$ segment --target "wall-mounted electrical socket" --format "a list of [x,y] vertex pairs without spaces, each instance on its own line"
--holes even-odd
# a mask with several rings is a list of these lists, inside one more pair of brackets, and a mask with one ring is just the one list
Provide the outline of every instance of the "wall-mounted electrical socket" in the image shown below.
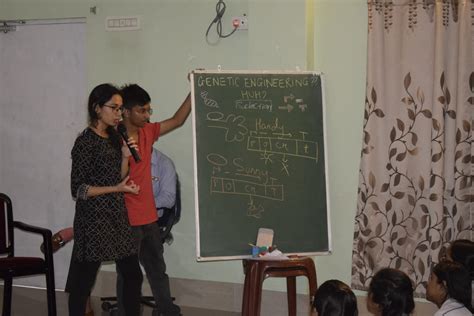
[[246,15],[242,15],[244,16],[233,17],[232,20],[232,26],[233,28],[237,28],[237,30],[248,30],[248,19]]

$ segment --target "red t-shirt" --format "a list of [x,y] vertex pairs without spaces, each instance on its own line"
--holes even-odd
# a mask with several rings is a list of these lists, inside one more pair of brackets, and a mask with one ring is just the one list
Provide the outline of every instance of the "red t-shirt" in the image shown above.
[[129,221],[131,226],[139,226],[155,222],[158,218],[152,189],[151,166],[151,156],[153,143],[159,138],[160,132],[160,123],[147,123],[144,127],[139,129],[139,137],[138,142],[139,154],[141,158],[140,162],[136,163],[132,157],[130,157],[130,181],[133,181],[141,187],[138,195],[125,193],[125,202],[128,213]]

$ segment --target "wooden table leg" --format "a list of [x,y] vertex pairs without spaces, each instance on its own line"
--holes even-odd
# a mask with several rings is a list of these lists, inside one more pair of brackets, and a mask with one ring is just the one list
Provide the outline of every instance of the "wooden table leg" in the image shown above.
[[288,310],[288,315],[291,316],[296,316],[296,277],[294,276],[290,276],[288,277],[287,278],[287,290]]
[[242,316],[248,316],[248,312],[249,296],[249,275],[246,273],[245,277],[243,293],[242,302],[242,312],[241,310]]
[[255,266],[254,276],[253,281],[251,293],[252,297],[252,312],[251,316],[260,316],[261,308],[261,301],[263,288],[264,276],[264,272],[261,268],[261,267],[258,262]]

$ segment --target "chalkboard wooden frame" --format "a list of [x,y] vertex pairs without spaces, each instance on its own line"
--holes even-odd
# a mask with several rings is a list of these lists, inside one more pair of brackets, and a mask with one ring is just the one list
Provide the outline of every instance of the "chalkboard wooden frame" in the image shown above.
[[[272,211],[280,215],[280,223],[283,216],[289,220],[284,228],[276,224],[274,241],[279,249],[288,255],[321,255],[330,254],[332,250],[327,159],[324,89],[324,78],[321,73],[304,71],[227,71],[197,70],[191,74],[194,168],[196,236],[196,256],[198,261],[233,260],[251,258],[251,247],[247,244],[256,242],[258,228],[253,226],[273,228],[270,220]],[[295,182],[268,185],[268,181],[278,182],[268,171],[264,185],[238,179],[229,179],[213,175],[221,172],[228,161],[222,151],[232,157],[233,166],[249,177],[251,172],[261,172],[261,174],[251,174],[256,178],[262,179],[265,170],[256,168],[244,168],[243,158],[231,155],[242,153],[233,144],[239,142],[243,143],[247,140],[246,156],[251,151],[266,157],[265,166],[271,155],[279,156],[280,164],[288,157],[312,162],[320,168],[313,173],[313,167],[306,168],[305,162],[301,163],[298,177]],[[283,137],[269,138],[277,141],[286,138],[287,144],[300,143],[296,154],[284,154],[253,148],[248,144],[261,142],[262,137],[252,136],[243,122],[248,118],[254,119],[256,128],[260,124],[265,128],[281,129]],[[287,205],[280,210],[273,204],[273,210],[265,210],[265,216],[255,211],[259,206],[252,197],[263,198],[261,204],[272,200],[283,204],[284,188],[294,186],[300,179],[304,185],[315,185],[320,192],[313,192],[306,187],[302,197],[314,206],[301,207],[301,217],[297,217],[300,207],[290,209]],[[221,209],[229,210],[240,203],[238,195],[246,196],[243,187],[250,187],[255,191],[247,194],[250,199],[246,216],[258,223],[241,221],[240,217],[235,221],[232,217],[229,222]],[[300,134],[307,134],[323,143],[298,139],[287,139],[284,130],[285,124],[301,130]],[[293,119],[280,123],[277,114],[271,114],[272,111],[299,113],[299,119]],[[237,225],[242,225],[242,239],[235,246],[232,241],[228,244],[227,237],[235,241],[235,230]],[[269,127],[254,115],[262,112],[274,122]],[[301,143],[310,149],[308,156],[303,157]],[[315,129],[307,133],[303,129],[308,124]],[[226,125],[231,124],[242,132],[237,133]],[[317,221],[314,227],[302,217]],[[232,99],[236,101],[230,106],[222,104]],[[232,192],[223,190],[227,184],[232,187]],[[314,198],[315,194],[318,202],[322,201],[321,206],[316,206]],[[225,136],[224,147],[219,141]],[[291,240],[293,235],[298,237],[298,241]],[[240,93],[239,100],[235,99],[236,93]],[[316,144],[313,153],[311,144]],[[253,155],[254,162],[261,158],[257,158]],[[211,127],[204,122],[212,122]],[[291,182],[290,172],[286,171]],[[312,117],[316,112],[318,119]],[[280,236],[287,238],[279,241]],[[202,155],[208,153],[205,160]],[[209,163],[214,167],[205,167]],[[202,87],[209,88],[205,92]]]

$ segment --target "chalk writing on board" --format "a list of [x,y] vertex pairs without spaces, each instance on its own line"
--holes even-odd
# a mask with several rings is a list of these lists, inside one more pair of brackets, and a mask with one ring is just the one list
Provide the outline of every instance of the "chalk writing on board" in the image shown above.
[[[311,159],[318,161],[318,143],[314,141],[306,140],[307,132],[301,131],[297,131],[298,138],[293,138],[293,133],[285,133],[285,127],[280,122],[278,118],[274,118],[272,122],[266,122],[260,118],[255,119],[255,130],[250,131],[250,136],[247,137],[247,151],[263,152],[266,160],[268,160],[268,153],[288,155]],[[208,128],[217,128],[225,130],[225,142],[242,142],[248,133],[245,116],[240,115],[230,114],[226,116],[220,112],[211,112],[207,114]],[[271,135],[266,134],[270,131]]]
[[302,111],[300,112],[305,112],[307,108],[307,104],[305,103],[303,98],[297,98],[292,94],[288,95],[283,97],[283,104],[278,107],[279,110],[286,111],[289,113],[293,111],[296,107],[296,109]]
[[268,170],[245,165],[244,159],[239,157],[233,159],[231,164],[228,163],[228,159],[222,155],[217,153],[212,153],[207,155],[207,160],[213,167],[210,179],[210,193],[215,194],[238,195],[247,196],[249,200],[248,204],[247,215],[259,218],[264,210],[263,204],[256,206],[254,198],[258,198],[277,201],[284,201],[284,185],[279,183],[277,178],[271,176]]
[[206,91],[202,91],[200,94],[201,97],[203,101],[204,105],[208,106],[209,107],[215,108],[219,108],[217,101],[214,100],[207,97],[208,96],[208,92]]
[[263,88],[270,89],[268,88],[281,89],[315,87],[319,85],[319,76],[316,75],[303,77],[288,76],[279,78],[275,77],[258,76],[250,77],[222,76],[216,75],[218,76],[197,76],[197,87],[227,87],[232,88],[232,87],[249,89],[250,88]]
[[248,255],[248,242],[252,242],[259,227],[269,227],[277,231],[278,245],[287,253],[310,253],[316,251],[328,251],[328,205],[327,200],[323,116],[323,83],[319,74],[300,72],[277,73],[267,72],[243,73],[203,71],[192,75],[193,121],[195,130],[196,204],[199,245],[197,255],[200,260],[210,260]]
[[[318,143],[310,140],[306,140],[307,132],[302,131],[298,131],[290,133],[285,130],[285,126],[278,117],[274,117],[269,121],[259,117],[255,118],[254,129],[249,132],[249,128],[246,125],[246,119],[243,115],[227,114],[218,111],[208,112],[206,118],[208,123],[207,127],[220,129],[224,130],[224,138],[226,143],[241,142],[246,138],[246,148],[241,148],[243,151],[260,153],[260,158],[264,163],[264,165],[272,164],[276,161],[280,162],[281,167],[280,172],[290,177],[290,164],[288,156],[315,160],[316,164],[318,161]],[[267,184],[249,183],[243,180],[214,176],[210,179],[211,183],[211,188],[210,193],[234,194],[278,200],[283,200],[283,195],[277,195],[274,186],[267,187]],[[213,154],[208,156],[208,161],[215,166],[220,168],[213,171],[219,170],[222,166],[227,164],[225,157],[219,155],[218,164],[214,160],[218,154]],[[278,161],[273,155],[282,155]],[[249,207],[253,209],[255,205],[251,202]],[[293,94],[288,100],[294,100]],[[269,189],[273,194],[268,194],[267,189]],[[263,206],[257,209],[263,211]],[[281,186],[281,192],[283,192],[283,186]],[[254,212],[249,212],[254,216]],[[258,211],[258,216],[262,213]]]
[[236,141],[239,142],[243,141],[245,136],[247,133],[247,127],[244,125],[245,121],[245,116],[231,114],[227,116],[220,112],[211,112],[207,114],[207,119],[209,122],[208,128],[217,128],[225,130],[225,142],[232,142]]
[[272,112],[273,108],[272,101],[270,100],[252,100],[248,99],[250,100],[236,100],[235,103],[235,109],[240,110],[260,110],[265,111]]
[[[297,139],[285,138],[278,136],[273,137],[265,136],[248,136],[247,149],[249,151],[254,151],[266,153],[280,154],[293,156],[310,159],[314,159],[317,163],[318,159],[318,142],[307,141],[303,139]],[[300,131],[301,135],[305,135],[305,133]]]
[[[254,167],[244,167],[242,158],[237,157],[232,160],[232,166],[236,169],[232,171],[225,171],[225,176],[215,174],[223,173],[223,167],[228,167],[227,158],[217,153],[212,153],[207,156],[208,163],[214,166],[210,180],[210,194],[244,195],[249,197],[247,215],[260,218],[265,209],[262,204],[256,206],[254,198],[278,201],[284,201],[284,184],[275,184],[276,176],[270,174],[269,170],[264,170]],[[246,151],[260,152],[264,165],[272,164],[277,160],[272,157],[276,155],[282,155],[278,161],[281,166],[280,172],[290,177],[290,164],[288,156],[318,161],[318,146],[317,142],[305,140],[307,133],[300,131],[295,134],[300,138],[291,138],[293,133],[285,133],[284,125],[282,125],[276,117],[273,122],[266,124],[259,117],[255,122],[255,128],[247,138]],[[249,131],[245,125],[245,118],[241,116],[229,115],[225,118],[222,113],[213,112],[210,121],[222,123],[222,125],[209,125],[209,127],[226,129],[225,138],[226,142],[241,141]],[[240,132],[233,132],[228,121],[237,121]],[[239,177],[252,178],[251,180],[245,179],[239,179]],[[267,134],[264,136],[258,136],[259,133]]]

